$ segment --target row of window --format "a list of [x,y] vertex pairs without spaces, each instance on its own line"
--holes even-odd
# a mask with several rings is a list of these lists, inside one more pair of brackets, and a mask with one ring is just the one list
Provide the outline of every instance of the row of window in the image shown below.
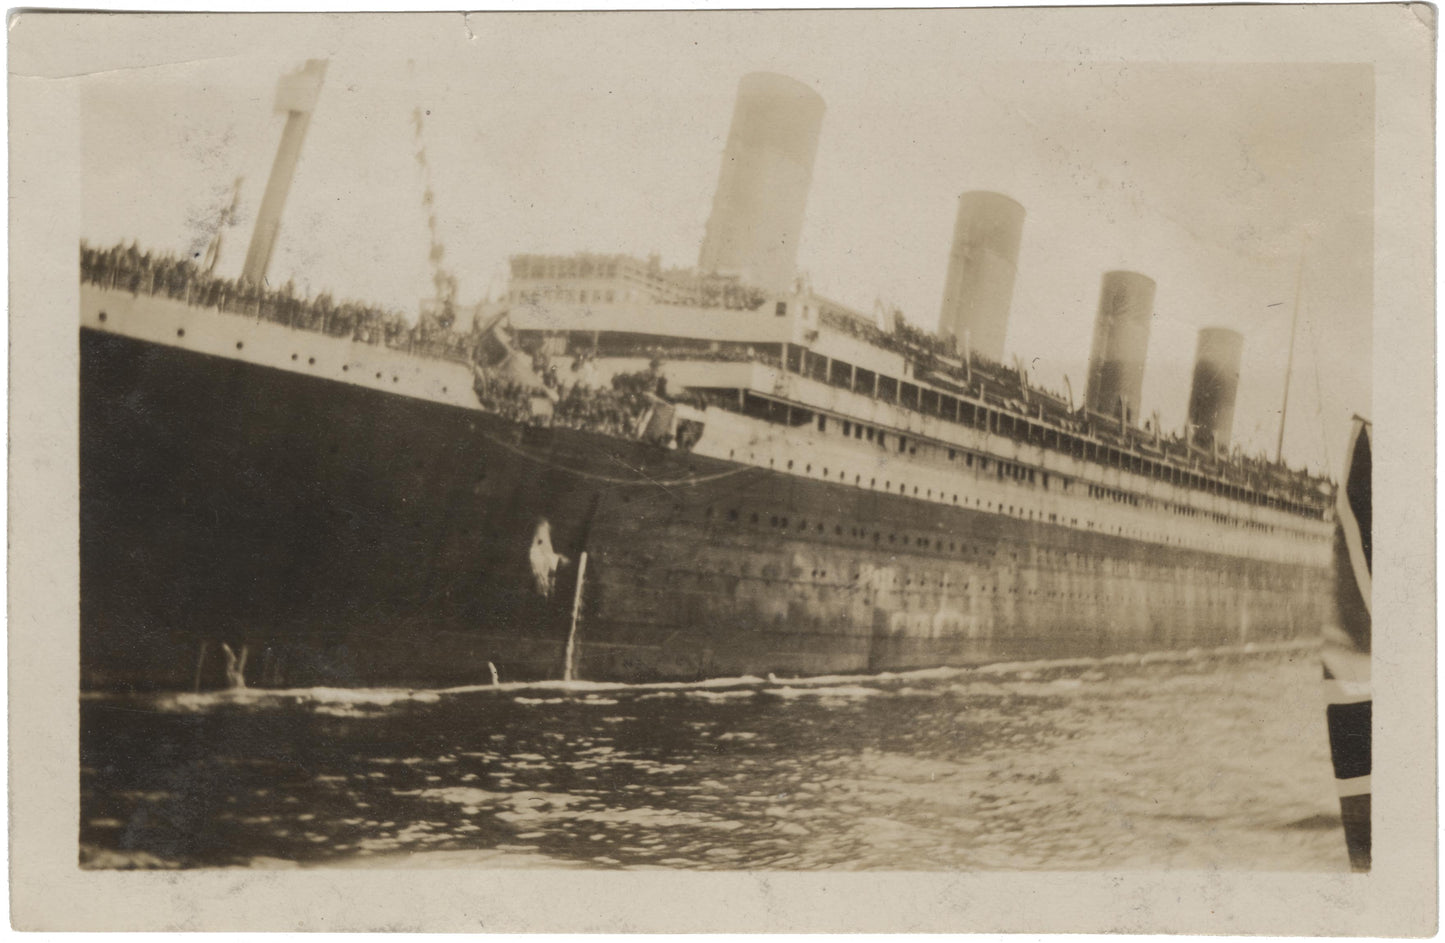
[[[928,488],[921,489],[917,484],[898,482],[898,494],[1003,514],[1041,523],[1060,524],[1076,528],[1081,527],[1080,518],[1000,502]],[[1123,525],[1097,525],[1093,520],[1084,520],[1082,527],[1099,533],[1160,541],[1167,544],[1186,546],[1196,543],[1177,535],[1155,533],[1142,528]],[[1193,517],[1203,517],[1221,524],[1246,528],[1262,533],[1275,533],[1274,525],[1245,521],[1220,514],[1161,504]],[[1090,485],[1090,496],[1136,507],[1158,503],[1126,493]],[[993,466],[1012,470],[999,477],[1011,477],[1024,482],[1036,481],[1040,475],[1030,478],[1026,472],[1033,471],[1011,463],[995,461]],[[814,463],[786,459],[779,470],[814,475]],[[865,485],[860,474],[854,472],[852,484],[859,488],[880,489],[880,481],[872,475]],[[1321,534],[1298,533],[1297,537],[1312,542],[1320,542],[1329,538]],[[832,467],[819,465],[818,474],[826,481],[834,480]],[[892,493],[894,484],[890,477],[881,482],[881,490]],[[838,470],[836,481],[848,485],[847,470]],[[779,469],[778,460],[769,456],[768,468]],[[748,453],[748,463],[758,462],[757,453]],[[735,450],[729,450],[729,460],[740,460]]]
[[[1222,569],[1212,570],[1187,569],[1187,579],[1181,579],[1179,568],[1144,565],[1144,570],[1158,570],[1155,576],[1140,572],[1138,561],[1091,555],[1073,551],[1042,551],[1036,554],[1024,553],[1024,564],[1032,572],[1049,559],[1063,568],[1094,574],[1105,578],[1126,580],[1133,583],[1143,579],[1182,587],[1186,582],[1197,587],[1235,585],[1240,578]],[[1001,554],[1000,548],[928,535],[888,533],[886,537],[881,530],[849,526],[835,521],[831,527],[832,536],[859,540],[879,546],[909,547],[976,558],[980,564],[991,565]],[[745,521],[752,526],[784,531],[824,534],[829,532],[828,523],[801,518],[795,520],[785,514],[752,512],[745,514],[740,508],[728,508],[723,516],[730,524]],[[1248,588],[1270,588],[1281,582],[1281,578],[1270,574],[1251,573],[1245,577]],[[1020,563],[1020,553],[1014,549],[1007,555],[1012,564]],[[827,570],[814,569],[811,574],[815,579],[827,576]],[[704,512],[705,519],[713,519],[716,511],[710,505]],[[855,583],[861,578],[861,571],[855,570],[852,578]],[[904,585],[912,585],[912,577],[904,580]],[[1020,578],[1026,578],[1024,571],[1019,571]],[[901,578],[895,573],[894,584]],[[920,585],[928,585],[927,581],[919,580]]]
[[784,358],[786,368],[795,374],[944,420],[981,429],[1065,453],[1079,459],[1129,471],[1156,480],[1227,497],[1256,505],[1282,509],[1296,514],[1321,518],[1324,510],[1281,500],[1250,489],[1194,473],[1167,462],[1151,460],[1141,455],[1098,443],[999,409],[995,409],[932,389],[886,376],[827,357],[795,345],[788,345]]
[[[566,303],[613,303],[616,299],[616,292],[612,289],[577,289],[547,288],[530,290],[512,290],[507,293],[507,301],[514,303],[523,302],[536,303],[543,301],[556,301]],[[622,301],[638,301],[638,292],[630,290],[624,293]]]
[[[748,393],[745,398],[743,410],[746,414],[792,426],[813,422],[824,435],[836,427],[843,437],[871,441],[886,449],[891,449],[889,435],[898,453],[918,458],[920,446],[924,449],[924,458],[934,455],[941,461],[944,455],[951,463],[963,459],[965,467],[987,472],[992,468],[999,480],[1009,479],[1022,484],[1072,493],[1072,479],[1000,459],[993,459],[953,447],[935,446],[928,442],[848,420],[829,421],[828,417],[805,408],[771,400]],[[1089,484],[1088,496],[1140,508],[1153,508],[1195,518],[1208,519],[1220,524],[1265,533],[1275,533],[1276,526],[1216,512],[1206,511],[1148,498],[1134,493]],[[1143,533],[1127,528],[1116,528],[1114,532],[1136,535]],[[812,474],[812,466],[808,465],[804,473]],[[891,490],[891,484],[885,482],[885,490]],[[868,487],[877,487],[875,478]],[[831,477],[825,468],[823,478]],[[924,495],[932,499],[931,489]],[[1166,542],[1180,542],[1166,537]],[[1310,536],[1317,541],[1326,538]],[[794,470],[791,462],[786,469]]]

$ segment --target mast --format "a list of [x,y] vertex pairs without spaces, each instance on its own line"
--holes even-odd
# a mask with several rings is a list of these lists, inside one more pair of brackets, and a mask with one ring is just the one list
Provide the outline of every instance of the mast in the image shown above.
[[287,198],[311,116],[319,96],[327,65],[327,59],[310,59],[303,69],[284,77],[277,87],[276,110],[287,112],[287,121],[266,188],[240,278],[257,286],[263,283],[279,229],[282,211]]
[[1305,253],[1302,245],[1297,274],[1290,341],[1288,353],[1279,431],[1277,443],[1276,464],[1282,464],[1282,448],[1289,397],[1298,321],[1300,310],[1300,303]]

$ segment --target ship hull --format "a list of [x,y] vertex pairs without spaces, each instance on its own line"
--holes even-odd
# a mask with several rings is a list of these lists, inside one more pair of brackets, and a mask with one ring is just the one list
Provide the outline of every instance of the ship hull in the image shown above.
[[[624,681],[690,680],[716,676],[866,672],[1286,640],[1315,631],[1328,587],[1324,568],[1258,561],[1169,547],[834,484],[579,430],[525,427],[476,410],[88,328],[81,329],[81,675],[84,688],[114,690],[211,688],[226,684],[225,651],[246,652],[245,680],[253,686],[442,686],[564,677]],[[536,546],[545,520],[551,544]]]

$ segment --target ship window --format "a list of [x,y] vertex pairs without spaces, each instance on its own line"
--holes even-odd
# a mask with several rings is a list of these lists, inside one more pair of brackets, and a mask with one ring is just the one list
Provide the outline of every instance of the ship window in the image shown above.
[[290,356],[292,361],[297,361],[298,359],[298,354],[294,353]]
[[310,357],[309,359],[308,357],[308,364],[310,365],[314,365],[315,363],[315,359],[314,357]]
[[243,342],[237,341],[235,346],[237,350],[242,350],[244,346]]
[[775,316],[781,317],[787,314],[787,301],[780,301],[776,303],[775,310]]
[[907,446],[907,440],[905,436],[900,436],[898,443],[898,451],[901,453],[905,451]]
[[916,410],[919,408],[919,386],[905,382],[900,385],[900,396],[899,400],[902,406]]
[[847,420],[842,420],[842,432],[844,436],[848,436],[852,434],[852,423]]
[[853,374],[853,391],[870,396],[875,394],[876,375],[871,371],[855,366]]
[[792,469],[794,464],[792,460],[788,460],[787,464],[787,468],[790,470]]
[[817,427],[819,432],[826,431],[826,417],[820,414],[817,418]]
[[854,439],[863,439],[863,428],[855,423],[854,428]]

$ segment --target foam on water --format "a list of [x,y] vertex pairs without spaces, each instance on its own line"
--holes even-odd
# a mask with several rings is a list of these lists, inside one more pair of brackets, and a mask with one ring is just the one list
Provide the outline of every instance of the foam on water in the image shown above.
[[1205,662],[1216,659],[1317,650],[1318,641],[1309,640],[1274,643],[1250,643],[1206,649],[1171,650],[1092,657],[999,662],[963,667],[938,667],[899,672],[887,671],[872,674],[803,676],[786,678],[747,676],[715,678],[686,682],[630,683],[552,680],[459,686],[433,689],[311,687],[149,695],[83,694],[82,700],[143,700],[149,710],[191,712],[236,707],[261,710],[307,706],[333,717],[365,717],[399,704],[431,704],[446,696],[481,695],[508,697],[516,703],[535,706],[568,703],[615,705],[618,701],[607,694],[666,696],[671,693],[746,698],[762,692],[789,699],[806,690],[835,689],[838,697],[867,697],[898,684],[1014,675],[1020,681],[1037,681],[1046,674],[1083,670],[1079,677],[1085,681],[1100,680],[1102,668]]

